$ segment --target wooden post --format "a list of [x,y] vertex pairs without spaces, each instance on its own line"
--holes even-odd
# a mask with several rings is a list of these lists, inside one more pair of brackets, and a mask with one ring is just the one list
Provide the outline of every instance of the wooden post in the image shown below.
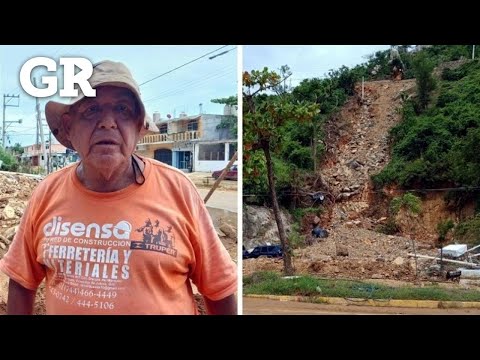
[[239,151],[236,151],[234,155],[225,168],[210,190],[206,196],[204,200],[204,203],[206,203],[213,193],[225,176],[226,174],[230,169],[230,168],[237,158],[237,152]]

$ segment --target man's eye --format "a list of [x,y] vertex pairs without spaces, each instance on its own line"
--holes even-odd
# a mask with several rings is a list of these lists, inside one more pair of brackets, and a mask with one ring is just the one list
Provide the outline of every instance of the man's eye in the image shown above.
[[92,105],[88,107],[85,112],[87,115],[92,114],[98,113],[100,111],[100,107],[97,105]]
[[128,106],[123,104],[120,104],[116,106],[116,110],[119,112],[127,112],[129,110]]

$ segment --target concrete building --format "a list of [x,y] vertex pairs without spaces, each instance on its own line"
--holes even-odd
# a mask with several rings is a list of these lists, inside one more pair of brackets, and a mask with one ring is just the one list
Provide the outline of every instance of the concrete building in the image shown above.
[[65,147],[55,140],[52,141],[51,150],[48,142],[45,147],[46,158],[44,155],[43,146],[40,144],[35,144],[24,147],[24,152],[19,159],[21,163],[29,166],[36,167],[46,168],[50,160],[51,162],[51,169],[54,170],[58,169],[78,160],[78,156],[76,152]]
[[137,154],[156,159],[186,172],[197,171],[208,172],[223,169],[234,154],[237,146],[237,138],[233,137],[229,128],[220,128],[221,120],[232,119],[233,111],[227,115],[203,114],[188,116],[182,112],[178,118],[168,119],[161,119],[158,113],[154,114],[155,122],[160,130],[159,134],[145,136],[137,146]]

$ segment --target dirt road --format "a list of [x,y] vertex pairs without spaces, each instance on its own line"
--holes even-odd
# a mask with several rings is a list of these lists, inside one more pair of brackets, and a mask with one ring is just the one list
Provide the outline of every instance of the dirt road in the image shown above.
[[383,315],[476,315],[480,315],[480,309],[439,309],[417,308],[405,308],[393,307],[389,308],[381,307],[359,306],[351,305],[345,306],[307,303],[290,301],[282,301],[244,297],[243,300],[243,314],[246,315]]
[[[238,213],[237,200],[237,191],[229,191],[215,190],[205,205],[212,207],[224,209],[234,212]],[[209,193],[209,189],[198,188],[199,192],[204,200],[205,197]]]

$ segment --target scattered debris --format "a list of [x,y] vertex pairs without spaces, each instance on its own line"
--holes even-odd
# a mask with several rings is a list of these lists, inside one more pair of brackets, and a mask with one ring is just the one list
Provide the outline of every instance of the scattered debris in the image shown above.
[[469,262],[456,260],[447,259],[445,258],[441,259],[440,257],[436,257],[424,255],[414,254],[409,253],[408,256],[413,257],[427,259],[435,260],[440,262],[440,261],[449,263],[461,265],[468,266],[476,268],[480,268],[480,264],[478,263]]

